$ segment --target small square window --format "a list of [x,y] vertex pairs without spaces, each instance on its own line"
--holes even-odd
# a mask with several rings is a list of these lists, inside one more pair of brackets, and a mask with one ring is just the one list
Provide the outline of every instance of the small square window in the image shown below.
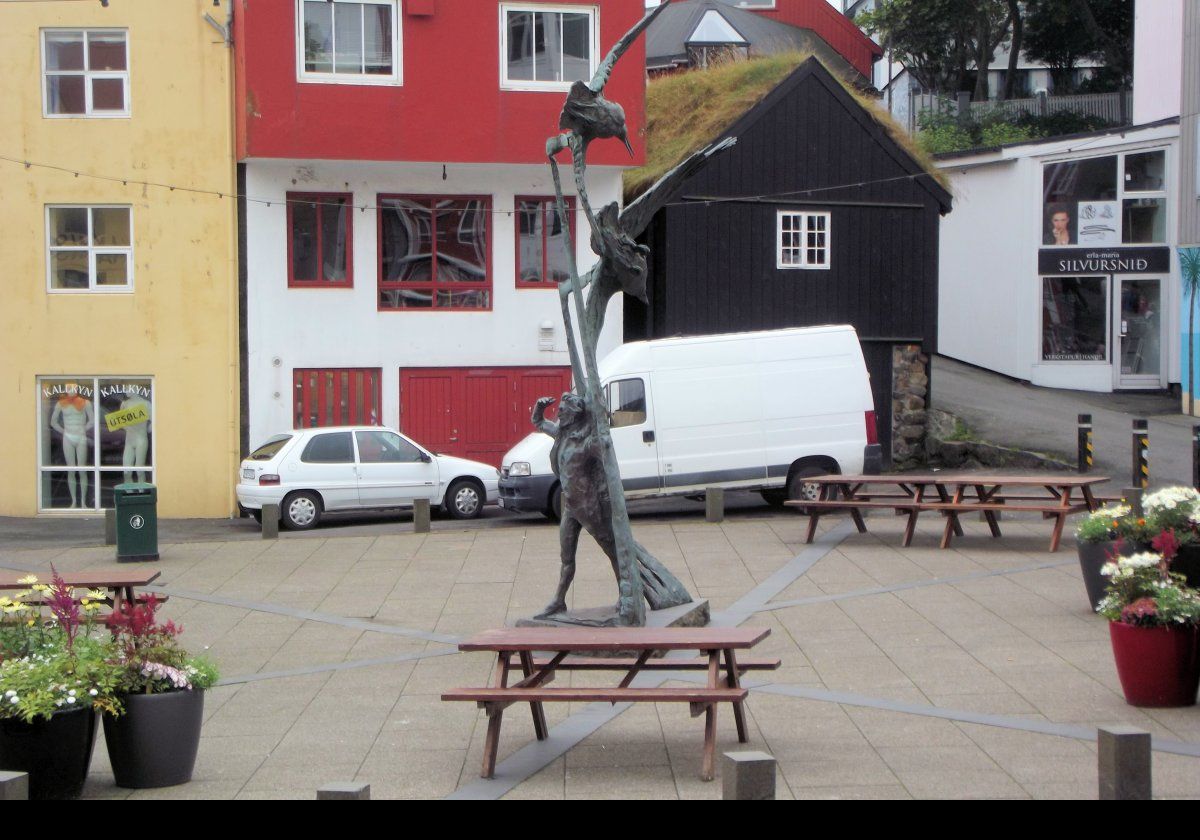
[[127,33],[122,30],[71,30],[43,29],[43,67],[44,115],[48,117],[129,117],[129,87]]
[[519,197],[515,199],[516,219],[516,287],[521,288],[553,288],[569,278],[569,264],[567,248],[567,233],[574,242],[574,197],[565,197],[568,226],[564,226],[558,212],[556,199],[552,197]]
[[311,288],[348,288],[353,286],[352,233],[353,199],[351,194],[319,193],[287,193],[288,243],[288,287]]
[[574,81],[589,80],[598,66],[597,12],[594,7],[501,4],[501,86],[508,89],[566,91]]
[[133,284],[133,249],[131,208],[124,206],[47,206],[48,287],[51,292],[79,291],[131,291]]
[[299,78],[304,81],[356,84],[399,84],[401,80],[400,0],[297,0]]
[[830,216],[829,212],[811,213],[792,211],[779,211],[777,219],[777,269],[830,269]]

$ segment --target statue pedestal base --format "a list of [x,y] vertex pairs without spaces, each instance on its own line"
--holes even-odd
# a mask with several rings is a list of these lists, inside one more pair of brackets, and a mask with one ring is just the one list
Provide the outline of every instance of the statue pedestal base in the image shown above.
[[[516,620],[516,627],[594,627],[615,626],[612,621],[613,612],[611,607],[577,609],[545,618],[525,618]],[[646,627],[706,627],[710,620],[709,602],[705,599],[691,602],[675,607],[646,613]]]

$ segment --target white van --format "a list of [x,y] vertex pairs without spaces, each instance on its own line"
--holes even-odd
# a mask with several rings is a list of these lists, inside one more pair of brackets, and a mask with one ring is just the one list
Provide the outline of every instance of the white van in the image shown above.
[[[759,490],[773,504],[802,496],[803,478],[820,474],[878,472],[881,461],[870,382],[859,342],[852,326],[824,326],[633,342],[618,347],[598,364],[611,412],[611,433],[627,498],[698,494],[710,487]],[[517,512],[540,512],[557,519],[560,509],[559,483],[550,468],[551,437],[535,431],[503,456],[499,505]]]

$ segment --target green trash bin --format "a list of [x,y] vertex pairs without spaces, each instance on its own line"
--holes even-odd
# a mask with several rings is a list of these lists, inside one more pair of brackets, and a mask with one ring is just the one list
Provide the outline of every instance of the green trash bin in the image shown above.
[[115,503],[117,526],[117,544],[116,553],[118,562],[157,561],[159,557],[157,527],[157,487],[148,483],[123,483],[115,486]]

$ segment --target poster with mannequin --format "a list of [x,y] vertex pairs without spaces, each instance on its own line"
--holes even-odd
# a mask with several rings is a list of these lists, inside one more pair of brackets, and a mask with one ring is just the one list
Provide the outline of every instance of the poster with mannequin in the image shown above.
[[102,380],[98,384],[98,404],[101,441],[101,507],[112,505],[116,485],[123,483],[153,483],[153,403],[152,382],[147,379]]
[[48,475],[50,485],[43,490],[43,507],[68,509],[93,508],[92,454],[94,417],[94,390],[90,383],[72,380],[43,383],[42,396],[43,404],[47,407],[46,424],[49,434],[49,452],[43,451],[44,465],[60,467]]

